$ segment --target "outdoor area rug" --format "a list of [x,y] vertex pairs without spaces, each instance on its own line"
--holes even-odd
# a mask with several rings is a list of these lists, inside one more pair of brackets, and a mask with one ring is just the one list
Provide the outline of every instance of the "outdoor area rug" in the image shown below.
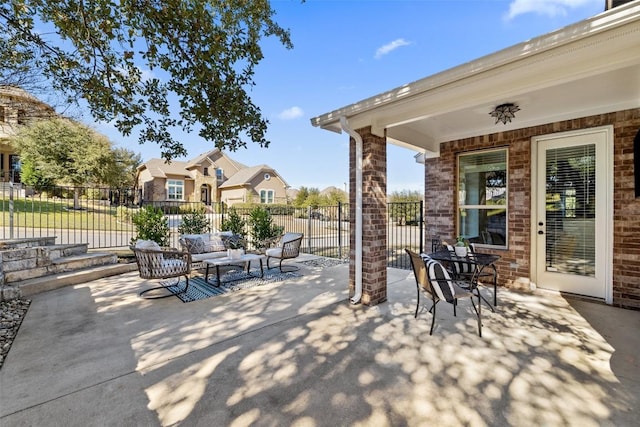
[[[189,302],[209,298],[214,296],[245,289],[283,281],[288,279],[300,277],[301,274],[294,272],[289,272],[281,273],[278,268],[269,270],[265,269],[263,278],[248,275],[245,270],[231,270],[221,276],[222,284],[218,287],[212,284],[205,283],[204,276],[196,276],[189,279],[189,286],[186,293],[181,292],[185,289],[186,283],[185,279],[181,279],[179,283],[166,288],[184,302]],[[209,279],[211,283],[215,283],[215,274],[210,274]],[[161,283],[165,286],[169,283],[175,282],[175,278]],[[254,275],[259,275],[259,269],[250,271]]]

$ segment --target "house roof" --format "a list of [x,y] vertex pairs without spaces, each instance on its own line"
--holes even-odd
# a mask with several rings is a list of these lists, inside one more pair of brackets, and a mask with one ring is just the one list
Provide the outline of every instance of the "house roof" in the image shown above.
[[191,177],[187,169],[189,162],[177,161],[173,161],[170,163],[166,163],[164,159],[153,158],[137,168],[140,171],[146,168],[152,177],[157,178],[167,178],[168,175],[178,175],[187,177]]
[[239,171],[218,187],[222,189],[247,185],[260,173],[268,173],[272,175],[272,178],[275,178],[281,181],[286,188],[288,185],[279,175],[275,170],[266,164],[251,167],[247,167]]
[[204,163],[209,163],[209,164],[213,163],[211,159],[212,156],[220,151],[219,149],[215,149],[201,154],[197,156],[193,159],[187,161],[187,168],[196,167]]
[[[344,116],[353,130],[370,126],[373,133],[382,137],[386,134],[388,142],[433,155],[439,153],[440,143],[463,138],[543,124],[556,121],[640,107],[640,0],[617,7],[575,24],[480,58],[473,61],[346,106],[311,119],[311,125],[341,133],[340,117]],[[513,121],[504,125],[496,122],[489,114],[497,105],[515,102],[520,108]]]

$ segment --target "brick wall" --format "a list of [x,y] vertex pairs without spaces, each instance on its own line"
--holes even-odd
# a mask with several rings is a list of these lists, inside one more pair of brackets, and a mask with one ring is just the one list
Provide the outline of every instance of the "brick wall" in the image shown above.
[[[386,169],[386,139],[371,134],[370,127],[358,130],[363,140],[363,205],[362,209],[363,225],[363,288],[362,303],[368,305],[376,305],[387,300],[387,258]],[[350,217],[352,221],[350,239],[351,248],[350,257],[349,280],[350,294],[353,295],[355,287],[355,253],[356,183],[356,156],[355,141],[350,139]]]
[[581,118],[511,131],[502,132],[454,141],[441,144],[440,158],[426,159],[425,172],[425,201],[427,238],[434,236],[451,239],[456,233],[455,215],[456,209],[456,155],[461,152],[502,147],[508,147],[509,164],[508,168],[509,190],[508,210],[509,234],[508,250],[495,251],[502,256],[498,264],[501,285],[516,286],[528,285],[531,268],[530,263],[531,151],[531,139],[536,136],[608,125],[614,125],[614,204],[613,305],[623,307],[640,309],[640,199],[636,199],[634,192],[633,147],[634,138],[640,128],[640,108]]

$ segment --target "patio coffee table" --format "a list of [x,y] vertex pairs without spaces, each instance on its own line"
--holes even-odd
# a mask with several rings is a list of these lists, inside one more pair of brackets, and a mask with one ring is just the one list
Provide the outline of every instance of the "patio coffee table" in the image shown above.
[[[205,265],[206,263],[205,280],[206,283],[216,286],[220,286],[222,282],[221,283],[219,268],[221,266],[229,266],[241,264],[245,264],[247,273],[251,276],[250,269],[251,261],[259,261],[260,269],[260,276],[252,276],[262,278],[264,274],[263,265],[263,260],[267,258],[263,255],[253,254],[244,254],[239,257],[235,258],[226,257],[202,260]],[[208,279],[210,266],[215,266],[216,272],[216,283],[211,283]]]

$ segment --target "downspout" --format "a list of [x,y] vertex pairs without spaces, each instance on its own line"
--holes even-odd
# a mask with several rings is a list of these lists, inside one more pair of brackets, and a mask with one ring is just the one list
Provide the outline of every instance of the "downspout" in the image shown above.
[[356,148],[356,186],[355,231],[355,292],[353,296],[349,301],[353,304],[357,304],[361,301],[362,294],[362,210],[363,202],[362,185],[363,180],[362,176],[363,162],[363,142],[362,138],[359,134],[349,127],[346,117],[340,116],[340,123],[343,130],[351,137],[355,140]]

